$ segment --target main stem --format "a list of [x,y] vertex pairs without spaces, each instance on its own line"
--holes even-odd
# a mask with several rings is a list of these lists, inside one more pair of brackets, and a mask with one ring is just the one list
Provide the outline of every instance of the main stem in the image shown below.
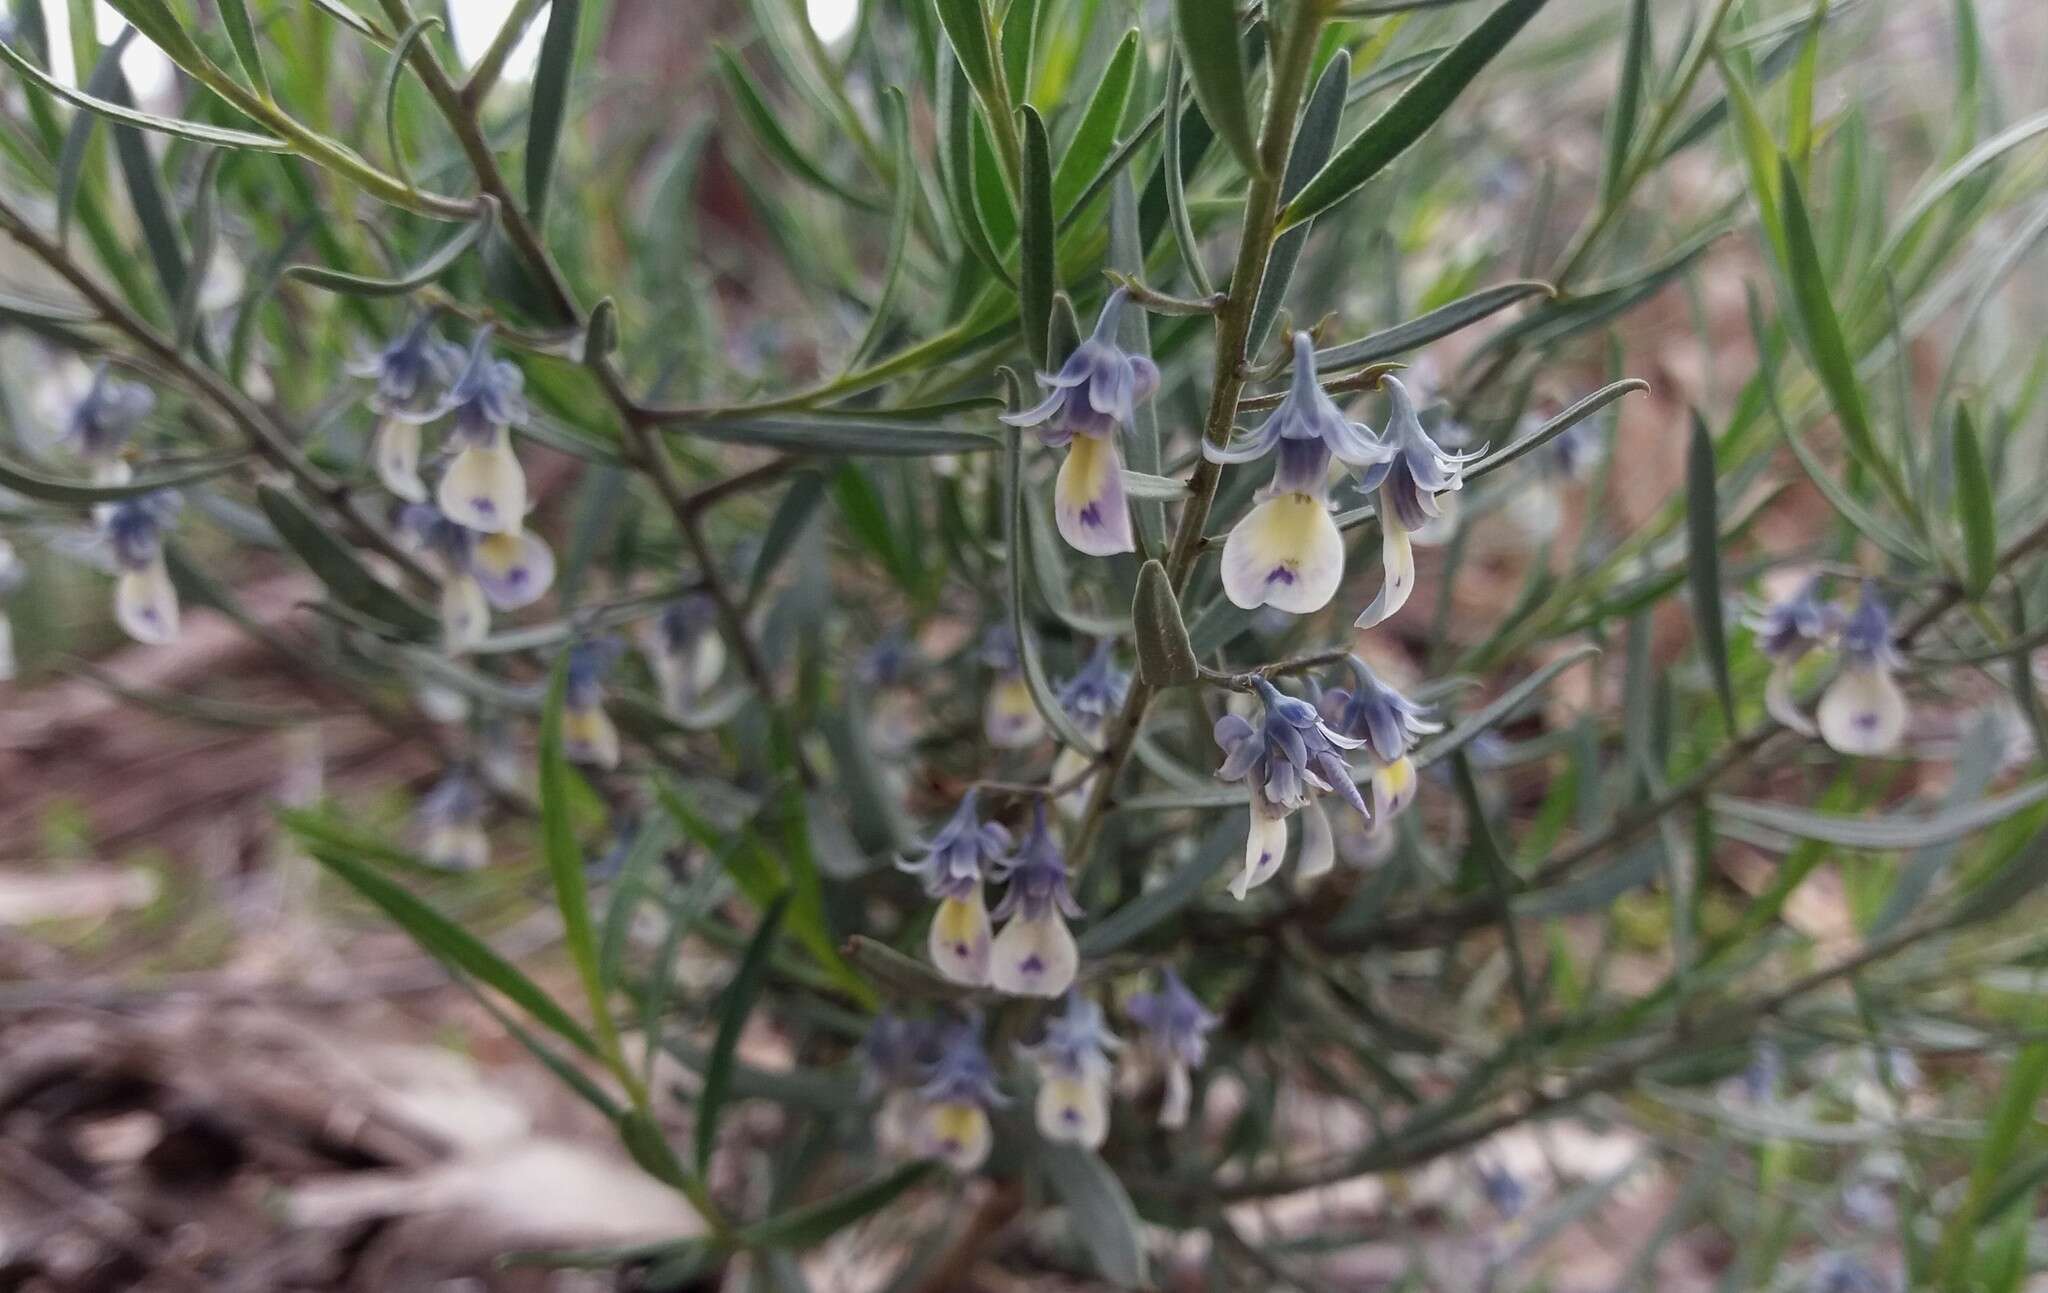
[[[1328,8],[1328,0],[1304,0],[1298,6],[1269,80],[1258,172],[1251,177],[1246,195],[1240,242],[1225,299],[1218,312],[1212,391],[1201,433],[1206,444],[1226,445],[1247,376],[1246,342],[1266,270],[1281,201],[1281,185],[1318,36]],[[1084,814],[1067,851],[1075,873],[1086,866],[1121,774],[1156,691],[1141,676],[1134,678],[1124,704],[1111,724]],[[1182,508],[1164,565],[1177,596],[1184,591],[1203,545],[1203,536],[1221,477],[1221,465],[1202,457],[1188,479],[1190,498]]]

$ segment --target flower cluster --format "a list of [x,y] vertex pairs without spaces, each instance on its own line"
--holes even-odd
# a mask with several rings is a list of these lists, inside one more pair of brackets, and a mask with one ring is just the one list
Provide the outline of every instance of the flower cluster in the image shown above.
[[[1778,723],[1806,735],[1818,735],[1837,752],[1854,756],[1880,755],[1895,749],[1903,736],[1909,715],[1907,703],[1894,674],[1903,662],[1894,645],[1890,611],[1873,584],[1866,581],[1853,611],[1820,601],[1818,579],[1809,581],[1795,593],[1748,617],[1747,622],[1756,635],[1757,649],[1773,663],[1764,698],[1767,711]],[[1814,718],[1806,717],[1791,694],[1794,669],[1811,653],[1832,644],[1839,656],[1840,670],[1822,693]]]
[[1282,693],[1263,677],[1254,683],[1262,709],[1259,723],[1234,713],[1225,715],[1214,725],[1214,738],[1226,755],[1217,777],[1226,781],[1245,781],[1249,794],[1250,823],[1243,869],[1231,884],[1231,892],[1240,899],[1275,875],[1288,855],[1288,817],[1305,808],[1300,870],[1304,878],[1322,874],[1334,864],[1335,846],[1330,822],[1315,796],[1319,793],[1336,793],[1364,816],[1370,815],[1344,754],[1367,743],[1364,738],[1345,735],[1323,720],[1314,704]]
[[[972,986],[991,986],[1009,995],[1053,998],[1068,990],[1078,966],[1078,948],[1065,922],[1083,913],[1069,891],[1065,859],[1049,832],[1043,800],[1039,801],[1030,830],[1012,852],[1010,833],[999,824],[980,820],[977,794],[970,790],[946,825],[923,846],[921,858],[898,862],[900,868],[919,877],[927,895],[940,900],[927,941],[932,963],[950,980]],[[991,912],[984,905],[984,884],[1006,883],[1006,893]],[[991,936],[992,923],[1008,921],[999,934]]]
[[1334,688],[1324,693],[1318,708],[1324,720],[1337,733],[1360,740],[1373,765],[1371,781],[1373,793],[1372,809],[1376,825],[1383,826],[1413,802],[1417,776],[1410,752],[1419,738],[1442,730],[1442,724],[1427,717],[1429,711],[1379,679],[1361,658],[1352,656],[1346,661],[1355,682],[1351,689]]
[[1123,479],[1118,433],[1131,425],[1137,405],[1151,398],[1159,386],[1160,372],[1149,358],[1124,352],[1114,337],[1127,294],[1120,288],[1107,298],[1090,337],[1067,356],[1058,373],[1038,373],[1038,381],[1050,392],[1040,404],[1000,419],[1012,427],[1035,428],[1045,446],[1068,450],[1055,485],[1055,516],[1059,531],[1072,547],[1094,556],[1134,551],[1135,545]]
[[96,485],[124,485],[133,475],[125,454],[136,427],[155,407],[155,395],[149,388],[113,377],[104,363],[97,367],[85,396],[72,408],[62,439],[90,465]]
[[174,490],[156,490],[99,506],[96,520],[116,564],[115,619],[131,638],[148,645],[164,645],[177,638],[181,612],[176,590],[170,579],[164,555],[164,533],[181,508],[182,500]]
[[[878,1149],[895,1157],[935,1157],[959,1172],[972,1172],[986,1160],[992,1140],[989,1111],[1007,1106],[976,1015],[941,1021],[908,1019],[885,1011],[872,1022],[860,1046],[861,1096],[877,1106],[872,1126]],[[1035,1075],[1034,1115],[1038,1133],[1047,1141],[1098,1149],[1108,1136],[1117,1056],[1126,1044],[1109,1029],[1101,1004],[1078,992],[1068,992],[1058,1012],[1044,1018],[1037,1041],[1017,1049]],[[1126,1017],[1139,1028],[1131,1077],[1163,1074],[1166,1090],[1158,1124],[1169,1129],[1185,1126],[1190,1110],[1190,1072],[1205,1061],[1207,1035],[1218,1021],[1169,969],[1158,992],[1132,994],[1125,1007]]]
[[399,535],[441,582],[440,605],[444,648],[450,655],[472,650],[489,636],[491,610],[514,611],[536,603],[552,584],[556,570],[552,550],[532,531],[486,534],[457,523],[431,503],[408,504],[399,514]]

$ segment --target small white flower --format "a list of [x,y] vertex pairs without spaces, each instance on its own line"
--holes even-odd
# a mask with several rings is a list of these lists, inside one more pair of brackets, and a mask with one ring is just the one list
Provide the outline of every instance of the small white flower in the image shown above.
[[1384,440],[1393,453],[1391,459],[1368,470],[1360,483],[1363,489],[1376,492],[1376,511],[1382,534],[1385,581],[1379,594],[1354,623],[1361,630],[1382,623],[1403,607],[1412,593],[1415,581],[1411,535],[1443,512],[1438,496],[1462,488],[1464,468],[1483,455],[1483,448],[1453,453],[1438,446],[1421,426],[1413,402],[1399,380],[1390,376],[1383,379],[1391,403],[1390,419]]
[[1069,891],[1065,860],[1049,833],[1043,799],[1036,806],[1032,828],[1015,855],[997,865],[998,878],[1008,883],[1005,895],[990,916],[994,921],[1008,921],[992,945],[990,982],[998,990],[1013,996],[1058,997],[1071,986],[1079,965],[1079,948],[1065,921],[1081,916],[1082,910]]
[[1908,719],[1908,704],[1893,674],[1902,662],[1891,641],[1890,613],[1872,585],[1865,584],[1860,604],[1841,629],[1842,670],[1821,697],[1816,717],[1821,738],[1836,751],[1851,756],[1881,755],[1894,750],[1902,739]]

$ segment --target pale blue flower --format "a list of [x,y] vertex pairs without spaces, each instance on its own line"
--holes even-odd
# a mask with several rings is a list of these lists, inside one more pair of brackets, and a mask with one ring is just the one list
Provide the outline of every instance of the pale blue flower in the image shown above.
[[1087,1149],[1099,1148],[1107,1136],[1112,1069],[1108,1054],[1123,1043],[1108,1030],[1101,1007],[1085,997],[1069,992],[1063,1013],[1047,1021],[1042,1040],[1025,1051],[1035,1061],[1040,1079],[1035,1106],[1036,1124],[1046,1140],[1078,1144]]
[[1829,746],[1846,755],[1878,755],[1893,751],[1903,736],[1909,716],[1907,702],[1893,675],[1902,662],[1892,642],[1891,614],[1873,584],[1866,582],[1858,608],[1843,623],[1839,639],[1843,668],[1821,697],[1816,716],[1819,733]]
[[1358,656],[1350,656],[1347,662],[1354,679],[1353,689],[1333,688],[1322,695],[1318,712],[1336,733],[1360,739],[1373,762],[1373,814],[1382,825],[1412,803],[1417,780],[1415,765],[1409,754],[1419,738],[1442,730],[1443,725],[1426,717],[1431,712],[1380,680]]
[[1349,421],[1319,384],[1312,338],[1305,332],[1295,333],[1293,380],[1288,394],[1259,428],[1235,446],[1202,445],[1203,456],[1217,463],[1245,463],[1276,453],[1274,475],[1260,502],[1231,529],[1224,546],[1221,570],[1224,589],[1235,605],[1247,609],[1269,606],[1293,614],[1311,613],[1326,607],[1342,580],[1345,556],[1342,536],[1329,512],[1329,466],[1333,457],[1357,471],[1384,467],[1396,451],[1383,443],[1365,425]]
[[990,979],[992,947],[991,919],[984,898],[984,884],[1009,850],[1012,837],[999,823],[980,821],[977,792],[971,789],[962,799],[953,817],[923,847],[918,860],[900,860],[897,867],[919,877],[927,896],[940,900],[928,934],[928,953],[935,966],[951,981],[974,986],[985,986]]
[[1483,455],[1483,448],[1449,453],[1432,440],[1421,424],[1410,396],[1399,380],[1389,375],[1383,379],[1390,401],[1390,419],[1383,440],[1394,452],[1389,460],[1368,469],[1358,482],[1361,490],[1375,493],[1375,508],[1382,533],[1385,582],[1378,596],[1359,617],[1354,626],[1366,629],[1386,620],[1406,604],[1415,583],[1411,534],[1441,514],[1438,496],[1462,488],[1465,467]]
[[998,990],[1013,995],[1055,998],[1069,989],[1078,966],[1080,952],[1065,921],[1082,915],[1082,909],[1070,893],[1066,860],[1048,830],[1046,807],[1042,798],[1035,806],[1032,826],[1013,856],[996,864],[996,878],[1007,883],[1006,893],[991,914],[993,921],[1008,921],[993,943],[990,981]]
[[618,732],[604,708],[604,681],[623,649],[617,639],[606,637],[581,641],[571,648],[567,662],[562,717],[563,749],[568,760],[608,769],[615,767],[620,753]]
[[984,732],[991,745],[1001,749],[1025,748],[1036,744],[1044,735],[1045,725],[1022,669],[1022,659],[1015,636],[1007,624],[994,626],[984,635],[979,652],[980,660],[996,675],[983,699]]
[[1131,425],[1136,405],[1152,397],[1159,385],[1159,371],[1149,358],[1124,351],[1115,340],[1117,322],[1127,296],[1120,287],[1107,299],[1092,334],[1068,356],[1057,373],[1038,373],[1038,382],[1050,392],[1039,405],[1001,418],[1012,427],[1035,428],[1045,446],[1068,448],[1055,487],[1055,521],[1063,537],[1079,551],[1098,556],[1135,550],[1124,484],[1118,430]]
[[1895,1293],[1897,1286],[1894,1281],[1881,1275],[1856,1258],[1843,1253],[1826,1253],[1815,1260],[1807,1287],[1810,1293]]
[[435,334],[432,314],[423,314],[408,328],[371,356],[350,364],[349,371],[356,376],[375,381],[369,400],[370,407],[379,414],[416,421],[439,416],[443,390],[465,361],[465,352]]
[[639,636],[640,646],[659,687],[665,709],[674,717],[683,717],[694,711],[715,683],[725,664],[725,645],[717,630],[718,610],[710,595],[695,591],[667,604],[658,615],[645,622]]
[[1213,734],[1226,759],[1216,775],[1223,781],[1245,781],[1249,792],[1250,821],[1244,867],[1229,888],[1239,899],[1275,875],[1287,856],[1287,817],[1306,807],[1301,868],[1308,879],[1323,873],[1334,864],[1334,838],[1329,821],[1310,792],[1336,793],[1365,816],[1370,815],[1342,752],[1364,745],[1365,739],[1345,735],[1329,726],[1311,703],[1286,695],[1262,678],[1255,685],[1264,711],[1258,724],[1236,714],[1225,714],[1215,725]]
[[995,1073],[981,1041],[978,1020],[952,1025],[939,1039],[936,1054],[917,1093],[923,1107],[920,1139],[922,1152],[946,1162],[957,1171],[972,1172],[986,1160],[992,1139],[987,1111],[1009,1103],[997,1087]]
[[1818,577],[1807,580],[1797,592],[1747,616],[1744,623],[1754,632],[1757,649],[1774,665],[1766,681],[1764,700],[1767,713],[1789,729],[1811,736],[1817,731],[1791,694],[1796,665],[1809,653],[1835,635],[1841,628],[1841,612],[1820,600]]
[[443,475],[436,496],[443,512],[467,528],[489,533],[516,533],[523,527],[527,504],[526,480],[510,441],[509,428],[524,421],[527,407],[522,393],[523,377],[516,365],[489,355],[490,328],[478,332],[461,372],[440,401],[420,415],[421,420],[453,418],[452,440],[459,448]]
[[431,504],[419,503],[406,506],[399,516],[400,533],[441,580],[440,606],[445,648],[452,653],[468,650],[488,636],[491,610],[514,611],[537,603],[551,587],[556,568],[551,548],[534,532],[482,534],[456,522]]
[[[1093,739],[1103,730],[1109,716],[1121,709],[1129,689],[1130,675],[1115,665],[1113,641],[1106,639],[1100,642],[1082,668],[1062,685],[1056,697],[1063,710],[1083,735]],[[1070,820],[1078,817],[1090,796],[1096,774],[1088,773],[1091,761],[1088,753],[1072,746],[1063,746],[1055,758],[1049,779],[1053,785],[1067,787],[1056,802],[1061,814]]]
[[[119,459],[138,425],[155,407],[155,394],[147,387],[114,377],[104,362],[96,367],[88,393],[72,408],[63,437],[83,457],[101,467],[109,467]],[[124,471],[115,470],[104,473],[96,470],[95,479],[103,483],[120,483],[127,478]]]
[[182,498],[174,490],[157,490],[101,506],[96,517],[118,569],[115,591],[115,620],[132,639],[148,645],[163,645],[175,640],[179,632],[180,608],[176,590],[170,579],[163,551],[165,532],[182,506]]
[[1141,1029],[1139,1051],[1164,1072],[1165,1093],[1158,1121],[1162,1127],[1177,1128],[1186,1124],[1191,1102],[1191,1071],[1205,1063],[1208,1035],[1219,1022],[1171,969],[1162,969],[1158,992],[1134,994],[1124,1005],[1124,1014]]
[[479,870],[489,863],[490,845],[484,826],[488,799],[483,787],[466,768],[451,769],[420,801],[414,817],[422,860],[442,869],[465,872]]

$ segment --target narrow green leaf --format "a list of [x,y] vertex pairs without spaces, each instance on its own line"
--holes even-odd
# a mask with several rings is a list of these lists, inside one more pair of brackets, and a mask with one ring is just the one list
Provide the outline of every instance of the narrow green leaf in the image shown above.
[[940,124],[941,136],[939,156],[940,186],[954,228],[975,260],[994,278],[1014,288],[1015,282],[993,245],[974,195],[974,141],[976,126],[973,96],[965,90],[959,65],[951,60],[940,60],[935,108]]
[[549,17],[532,83],[525,161],[525,192],[528,214],[537,228],[545,223],[548,192],[558,156],[561,133],[566,117],[583,0],[551,0]]
[[1138,66],[1139,32],[1134,28],[1126,32],[1113,53],[1060,160],[1053,179],[1053,205],[1063,224],[1074,215],[1076,200],[1088,189],[1116,148],[1118,131],[1128,104]]
[[774,1216],[745,1229],[740,1238],[749,1247],[800,1249],[814,1246],[888,1206],[907,1191],[928,1179],[935,1169],[931,1162],[911,1162],[851,1189]]
[[292,145],[278,137],[149,114],[102,97],[73,89],[53,79],[10,45],[0,41],[0,60],[9,64],[40,88],[77,107],[120,124],[210,145],[273,152],[292,152]]
[[1237,26],[1235,5],[1217,0],[1173,0],[1174,33],[1190,86],[1212,130],[1229,146],[1247,173],[1258,174],[1261,169],[1250,113],[1246,71]]
[[248,455],[239,453],[171,466],[164,466],[124,483],[103,485],[68,481],[49,476],[36,469],[0,457],[0,485],[28,497],[48,502],[76,505],[89,505],[114,501],[214,478],[235,469],[248,461]]
[[1147,560],[1140,569],[1132,613],[1132,623],[1140,675],[1149,686],[1161,688],[1193,684],[1199,679],[1200,669],[1171,582],[1160,560]]
[[757,86],[751,74],[732,51],[722,44],[714,47],[722,77],[743,119],[763,149],[794,176],[809,185],[865,210],[879,210],[882,206],[875,198],[861,193],[836,179],[799,147],[783,127],[781,118]]
[[847,361],[848,371],[859,366],[876,349],[892,319],[904,271],[911,228],[915,218],[919,196],[919,168],[910,143],[908,106],[900,89],[888,87],[882,92],[882,106],[889,125],[897,184],[891,211],[889,250],[882,283],[871,308],[869,324]]
[[719,1122],[730,1091],[738,1041],[763,984],[784,915],[788,910],[794,894],[786,891],[769,905],[724,993],[714,1045],[704,1071],[703,1084],[695,1116],[695,1156],[699,1173],[707,1169]]
[[287,265],[283,272],[285,276],[323,290],[356,297],[381,298],[407,295],[431,283],[450,268],[460,257],[487,235],[495,223],[497,213],[496,202],[488,195],[480,195],[481,213],[476,220],[463,227],[417,265],[398,277],[389,278],[361,275],[306,263]]
[[[141,131],[118,125],[111,129],[116,157],[143,240],[167,304],[174,310],[184,295],[188,281],[186,253],[161,169]],[[112,97],[117,102],[131,104],[135,101],[127,80],[116,72]]]
[[292,492],[266,483],[257,487],[258,503],[286,545],[299,556],[341,604],[408,637],[427,637],[437,630],[438,618],[408,595],[381,582],[362,561],[353,547],[338,539]]
[[1012,101],[1021,104],[1028,98],[1035,51],[1043,9],[1041,0],[1011,0],[1004,16],[1000,42],[1005,79]]
[[1021,327],[1028,352],[1040,370],[1050,369],[1063,356],[1053,357],[1047,352],[1053,294],[1057,288],[1054,231],[1054,205],[1049,145],[1044,125],[1036,111],[1027,105],[1020,110],[1023,123],[1024,157],[1019,237],[1021,254],[1018,297]]
[[719,418],[686,423],[688,435],[702,439],[760,446],[790,452],[892,456],[922,456],[985,452],[998,448],[1001,441],[987,432],[932,426],[924,423],[851,420],[799,413]]
[[1903,497],[1892,467],[1875,442],[1858,380],[1829,291],[1800,184],[1789,159],[1779,155],[1779,181],[1785,239],[1785,276],[1790,282],[1794,307],[1819,380],[1827,393],[1851,452],[1891,488],[1895,502]]
[[[1388,165],[1444,115],[1466,87],[1544,5],[1546,0],[1506,0],[1432,65],[1381,114],[1337,153],[1284,210],[1279,226],[1283,229],[1306,221],[1344,200]],[[1182,7],[1203,5],[1206,0],[1181,0]],[[1228,4],[1212,7],[1229,10]]]
[[968,83],[985,102],[996,102],[997,70],[992,51],[993,42],[982,0],[933,0],[939,19]]
[[1629,0],[1628,26],[1617,93],[1607,124],[1606,153],[1600,190],[1603,202],[1617,193],[1633,142],[1644,84],[1654,56],[1650,22],[1649,0]]
[[[1291,200],[1328,161],[1341,128],[1351,70],[1349,51],[1340,50],[1330,61],[1316,83],[1305,106],[1282,181],[1281,201]],[[1259,354],[1282,305],[1313,222],[1304,222],[1280,235],[1274,242],[1253,314],[1245,347],[1246,355]]]
[[254,87],[263,98],[268,99],[272,92],[264,65],[254,26],[244,0],[215,0],[216,6],[227,29],[230,42],[239,61]]
[[1185,63],[1176,47],[1169,50],[1166,84],[1168,109],[1165,113],[1163,153],[1160,177],[1167,211],[1167,222],[1182,262],[1199,295],[1208,296],[1213,290],[1213,283],[1202,260],[1201,249],[1188,210],[1185,185],[1198,158],[1184,157],[1182,139],[1187,117],[1179,108],[1183,89]]
[[207,155],[198,178],[194,208],[189,227],[190,255],[181,292],[176,302],[173,317],[173,331],[177,347],[181,351],[191,348],[199,334],[201,292],[216,250],[218,198],[216,180],[223,153],[214,150]]
[[886,999],[956,1003],[974,997],[975,989],[946,978],[928,964],[863,935],[855,935],[847,941],[844,951],[848,961],[868,976]]
[[[403,928],[430,954],[495,989],[534,1018],[586,1054],[597,1056],[597,1046],[588,1032],[537,985],[480,940],[353,855],[312,838],[304,838],[309,853]],[[283,809],[279,817],[289,826],[301,818],[317,824],[318,815]]]
[[[1150,1279],[1142,1225],[1129,1196],[1113,1171],[1094,1153],[1077,1146],[1034,1141],[1035,1160],[1054,1193],[1065,1206],[1069,1224],[1104,1278],[1117,1288],[1146,1288]],[[1227,13],[1232,6],[1221,3],[1217,7]]]
[[1330,375],[1392,358],[1449,335],[1531,297],[1555,298],[1556,290],[1550,283],[1534,280],[1515,280],[1472,293],[1403,323],[1360,339],[1316,352],[1319,373]]
[[1953,438],[1956,513],[1964,536],[1968,593],[1979,598],[1988,590],[1997,566],[1998,549],[1994,503],[1995,494],[1988,467],[1968,408],[1959,404],[1954,417]]
[[[57,195],[57,230],[60,243],[66,240],[71,216],[83,178],[92,138],[100,116],[94,112],[78,111],[66,132],[59,159]],[[122,80],[121,57],[137,33],[133,27],[125,27],[112,43],[103,49],[85,84],[87,94],[112,101]]]
[[1735,705],[1725,637],[1723,592],[1719,562],[1720,534],[1715,452],[1712,437],[1698,412],[1694,409],[1687,469],[1687,524],[1689,563],[1689,582],[1695,628],[1711,674],[1727,728],[1732,734],[1736,725]]
[[[1125,439],[1126,459],[1136,471],[1125,473],[1126,487],[1134,501],[1133,510],[1142,551],[1163,551],[1166,533],[1163,500],[1151,497],[1145,482],[1133,482],[1134,475],[1162,481],[1163,453],[1156,401],[1145,401],[1135,409],[1133,423]],[[1108,225],[1108,261],[1112,268],[1128,274],[1142,275],[1145,260],[1135,182],[1126,170],[1113,177]],[[1118,343],[1128,353],[1150,357],[1152,352],[1148,314],[1142,309],[1126,309],[1119,320]],[[1186,497],[1184,485],[1174,498]]]
[[1245,828],[1241,817],[1232,815],[1212,829],[1196,851],[1194,857],[1160,882],[1100,919],[1092,919],[1078,939],[1083,957],[1094,959],[1120,949],[1144,933],[1166,921],[1199,896],[1210,879],[1231,859],[1243,853]]

